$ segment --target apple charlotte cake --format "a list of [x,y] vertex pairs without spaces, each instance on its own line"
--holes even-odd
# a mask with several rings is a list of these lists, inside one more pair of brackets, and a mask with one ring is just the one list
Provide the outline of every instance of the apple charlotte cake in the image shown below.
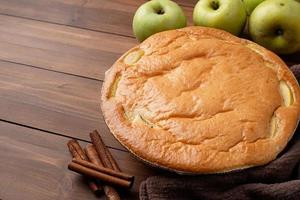
[[105,120],[111,132],[119,142],[135,155],[150,164],[178,172],[193,173],[218,173],[265,164],[273,160],[285,147],[296,129],[299,117],[299,86],[292,73],[281,59],[273,53],[250,41],[236,37],[226,32],[216,29],[200,27],[189,27],[181,29],[162,32],[152,36],[139,45],[131,49],[118,59],[106,73],[102,91],[102,109]]

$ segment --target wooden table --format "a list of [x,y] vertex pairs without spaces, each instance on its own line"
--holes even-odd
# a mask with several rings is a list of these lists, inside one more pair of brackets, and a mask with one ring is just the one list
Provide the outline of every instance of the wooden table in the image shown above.
[[[21,199],[27,200],[40,199],[73,199],[97,199],[89,190],[81,176],[67,170],[67,164],[71,159],[65,143],[71,138],[77,138],[84,146],[89,140],[88,133],[94,129],[98,129],[123,170],[136,176],[136,182],[131,191],[123,194],[124,199],[138,199],[138,189],[140,182],[150,176],[161,172],[148,167],[137,160],[114,139],[105,125],[102,116],[100,108],[100,91],[105,72],[122,53],[137,44],[132,34],[131,23],[134,11],[145,1],[140,0],[0,0],[0,149],[0,199],[4,200]],[[192,9],[197,0],[177,0],[184,10],[191,24]],[[299,56],[293,59],[300,61]]]

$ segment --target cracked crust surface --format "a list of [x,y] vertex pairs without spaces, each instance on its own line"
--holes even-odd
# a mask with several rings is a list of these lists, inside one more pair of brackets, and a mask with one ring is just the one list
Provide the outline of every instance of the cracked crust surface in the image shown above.
[[107,71],[102,90],[102,109],[105,120],[113,135],[129,150],[137,156],[151,164],[172,170],[193,173],[215,173],[235,170],[268,163],[272,160],[282,151],[293,134],[298,122],[299,114],[299,86],[293,75],[281,59],[271,52],[252,42],[238,38],[226,32],[210,28],[197,27],[186,28],[159,33],[152,36],[139,45],[129,50]]

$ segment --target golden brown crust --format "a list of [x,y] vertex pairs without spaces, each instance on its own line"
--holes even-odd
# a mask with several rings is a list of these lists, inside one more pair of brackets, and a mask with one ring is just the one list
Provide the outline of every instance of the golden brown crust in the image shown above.
[[128,149],[142,159],[152,164],[177,171],[196,173],[213,173],[229,171],[269,163],[282,151],[293,134],[298,122],[300,93],[298,84],[293,75],[281,59],[271,52],[250,41],[238,38],[226,32],[216,29],[200,27],[189,27],[183,29],[168,31],[156,34],[152,36],[139,45],[130,50],[117,60],[106,74],[102,90],[102,109],[106,123],[115,137]]

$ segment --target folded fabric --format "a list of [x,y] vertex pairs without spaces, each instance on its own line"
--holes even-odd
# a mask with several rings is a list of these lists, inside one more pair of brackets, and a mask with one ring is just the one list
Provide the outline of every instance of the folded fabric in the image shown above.
[[184,176],[174,175],[155,177],[151,177],[141,184],[140,191],[140,200],[163,200],[167,199],[178,200],[192,199],[207,200],[237,200],[241,199],[248,200],[256,200],[260,199],[269,200],[300,200],[300,169],[299,165],[300,157],[300,140],[295,138],[294,138],[284,154],[274,161],[265,166],[247,169],[245,170],[223,174],[195,176]]
[[294,65],[290,67],[290,69],[293,73],[298,81],[299,83],[300,81],[300,64],[296,64],[298,65]]
[[[298,128],[295,133],[293,138],[283,152],[279,155],[277,159],[266,165],[243,170],[230,172],[222,174],[218,174],[191,176],[187,176],[172,174],[150,177],[140,185],[140,199],[143,200],[194,200],[261,200],[300,200],[300,194],[300,128]],[[293,65],[291,69],[299,81],[300,75],[300,65]]]

